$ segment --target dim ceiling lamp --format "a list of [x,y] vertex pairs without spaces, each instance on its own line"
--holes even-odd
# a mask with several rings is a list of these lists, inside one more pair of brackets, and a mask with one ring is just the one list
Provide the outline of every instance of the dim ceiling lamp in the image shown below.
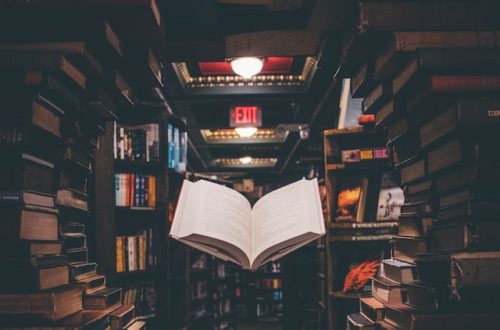
[[243,138],[247,138],[251,137],[256,133],[258,129],[255,127],[247,126],[249,127],[239,127],[235,128],[235,132],[241,137]]
[[246,165],[250,164],[252,161],[252,157],[248,156],[243,157],[239,158],[240,163]]
[[238,75],[242,76],[244,78],[248,79],[260,73],[263,67],[264,61],[263,59],[255,57],[242,57],[236,58],[231,60],[231,67],[234,72]]

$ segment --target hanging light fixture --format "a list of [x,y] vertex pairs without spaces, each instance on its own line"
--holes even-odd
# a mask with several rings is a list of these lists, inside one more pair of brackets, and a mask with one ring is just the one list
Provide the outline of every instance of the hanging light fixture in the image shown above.
[[252,161],[252,157],[248,156],[243,157],[239,158],[239,162],[244,165],[247,165],[251,163]]
[[237,127],[234,129],[237,134],[242,138],[248,138],[253,136],[257,131],[258,130],[257,127],[248,126],[246,127]]
[[242,57],[231,60],[231,67],[234,72],[238,75],[242,76],[244,78],[248,79],[261,72],[262,68],[263,68],[264,60],[260,58],[256,57]]

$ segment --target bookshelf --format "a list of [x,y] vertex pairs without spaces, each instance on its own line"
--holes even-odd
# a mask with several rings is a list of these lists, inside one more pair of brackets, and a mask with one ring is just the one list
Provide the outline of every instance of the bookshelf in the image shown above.
[[[366,260],[380,259],[389,252],[389,242],[397,232],[397,216],[381,217],[380,208],[384,201],[380,199],[384,175],[390,175],[390,164],[383,132],[361,127],[337,129],[324,131],[324,144],[326,207],[327,234],[320,246],[320,253],[324,250],[325,261],[320,279],[325,278],[324,296],[319,303],[327,308],[328,329],[346,329],[346,315],[358,310],[358,298],[370,295],[366,287],[344,290],[344,282],[348,272]],[[392,177],[393,185],[397,183],[397,178]],[[385,207],[389,210],[388,203]],[[404,200],[397,202],[402,204]]]

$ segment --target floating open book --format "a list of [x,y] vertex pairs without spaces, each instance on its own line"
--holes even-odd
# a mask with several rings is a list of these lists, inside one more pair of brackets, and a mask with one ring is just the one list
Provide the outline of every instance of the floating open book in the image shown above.
[[217,184],[202,180],[195,183],[184,181],[170,234],[170,236],[193,247],[227,261],[232,261],[247,269],[255,270],[266,262],[273,261],[324,235],[325,230],[317,180],[301,180],[276,190],[264,196],[252,207],[246,198],[238,192]]

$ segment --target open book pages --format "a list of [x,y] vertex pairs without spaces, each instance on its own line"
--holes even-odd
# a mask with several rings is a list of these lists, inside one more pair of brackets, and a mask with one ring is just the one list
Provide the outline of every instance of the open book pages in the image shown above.
[[273,261],[320,237],[325,234],[325,229],[317,180],[307,180],[303,179],[269,193],[256,202],[253,208],[245,196],[236,191],[221,185],[202,180],[195,183],[184,181],[170,234],[174,238],[200,250],[225,260],[234,262],[247,269],[255,270],[266,262]]

